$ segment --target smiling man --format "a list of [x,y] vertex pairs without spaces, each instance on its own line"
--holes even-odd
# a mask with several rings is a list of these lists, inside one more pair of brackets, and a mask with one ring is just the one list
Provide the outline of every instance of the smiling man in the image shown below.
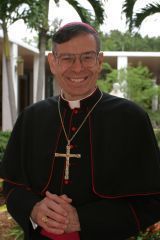
[[[64,40],[63,38],[61,39],[60,33],[55,34],[54,39],[59,41],[54,45],[53,54],[50,53],[48,57],[50,66],[52,72],[55,76],[57,80],[63,91],[64,97],[68,100],[79,100],[86,97],[94,91],[96,87],[96,83],[100,72],[103,60],[103,54],[100,50],[97,34],[96,32],[92,33],[87,33],[82,31],[82,32],[67,41],[63,42]],[[93,29],[88,29],[88,31],[93,31]],[[64,32],[64,29],[60,31]]]
[[39,102],[28,107],[21,113],[16,123],[9,141],[0,170],[0,176],[4,178],[4,193],[7,197],[7,206],[8,210],[15,220],[20,224],[24,231],[26,240],[43,240],[47,239],[60,240],[124,240],[131,236],[135,235],[160,219],[160,156],[158,147],[148,115],[139,107],[130,101],[101,92],[97,86],[97,81],[103,62],[103,54],[100,50],[100,43],[97,31],[90,25],[79,22],[72,22],[59,29],[53,37],[53,52],[48,55],[50,68],[61,88],[61,94]]

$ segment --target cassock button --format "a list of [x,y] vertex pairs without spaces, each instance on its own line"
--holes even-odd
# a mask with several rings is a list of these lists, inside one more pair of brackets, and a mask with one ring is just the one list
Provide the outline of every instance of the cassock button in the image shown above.
[[76,114],[78,113],[78,109],[73,109],[73,113]]
[[64,184],[66,185],[71,184],[71,181],[68,179],[64,179]]
[[71,129],[73,133],[74,132],[78,129],[77,128],[73,126]]

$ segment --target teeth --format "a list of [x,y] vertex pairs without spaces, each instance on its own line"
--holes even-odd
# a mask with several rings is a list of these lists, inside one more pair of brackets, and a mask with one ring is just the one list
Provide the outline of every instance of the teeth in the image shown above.
[[71,81],[76,82],[80,82],[84,80],[84,78],[71,78]]

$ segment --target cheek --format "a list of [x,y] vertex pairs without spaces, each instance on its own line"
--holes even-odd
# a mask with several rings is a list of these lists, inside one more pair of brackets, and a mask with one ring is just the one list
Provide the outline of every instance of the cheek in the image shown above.
[[57,68],[54,74],[57,79],[57,80],[61,80],[63,78],[64,70],[62,69]]
[[64,72],[62,71],[56,71],[55,76],[55,77],[57,81],[60,86],[60,87],[64,88],[65,87],[66,89],[67,82],[64,75],[65,70]]

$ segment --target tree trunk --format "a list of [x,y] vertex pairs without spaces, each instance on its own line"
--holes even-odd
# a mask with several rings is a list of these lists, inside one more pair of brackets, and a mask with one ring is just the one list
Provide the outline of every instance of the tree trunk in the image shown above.
[[43,23],[43,27],[40,29],[39,34],[39,61],[38,76],[37,87],[37,91],[36,100],[38,101],[42,99],[43,97],[43,89],[45,89],[45,55],[47,39],[47,32],[49,27],[48,26],[48,20],[49,4],[49,0],[47,0],[43,3],[45,3],[45,21]]
[[39,60],[38,73],[37,90],[36,101],[42,100],[43,96],[43,90],[45,86],[45,59],[46,43],[46,32],[43,32],[43,31],[39,33]]
[[7,28],[5,24],[6,23],[2,24],[3,34],[4,34],[3,47],[5,59],[7,75],[8,85],[8,90],[9,100],[11,116],[12,126],[13,126],[16,120],[17,116],[16,102],[15,97],[15,93],[13,84],[13,80],[12,69],[11,60],[10,51],[11,51],[10,47],[10,43],[9,41]]

